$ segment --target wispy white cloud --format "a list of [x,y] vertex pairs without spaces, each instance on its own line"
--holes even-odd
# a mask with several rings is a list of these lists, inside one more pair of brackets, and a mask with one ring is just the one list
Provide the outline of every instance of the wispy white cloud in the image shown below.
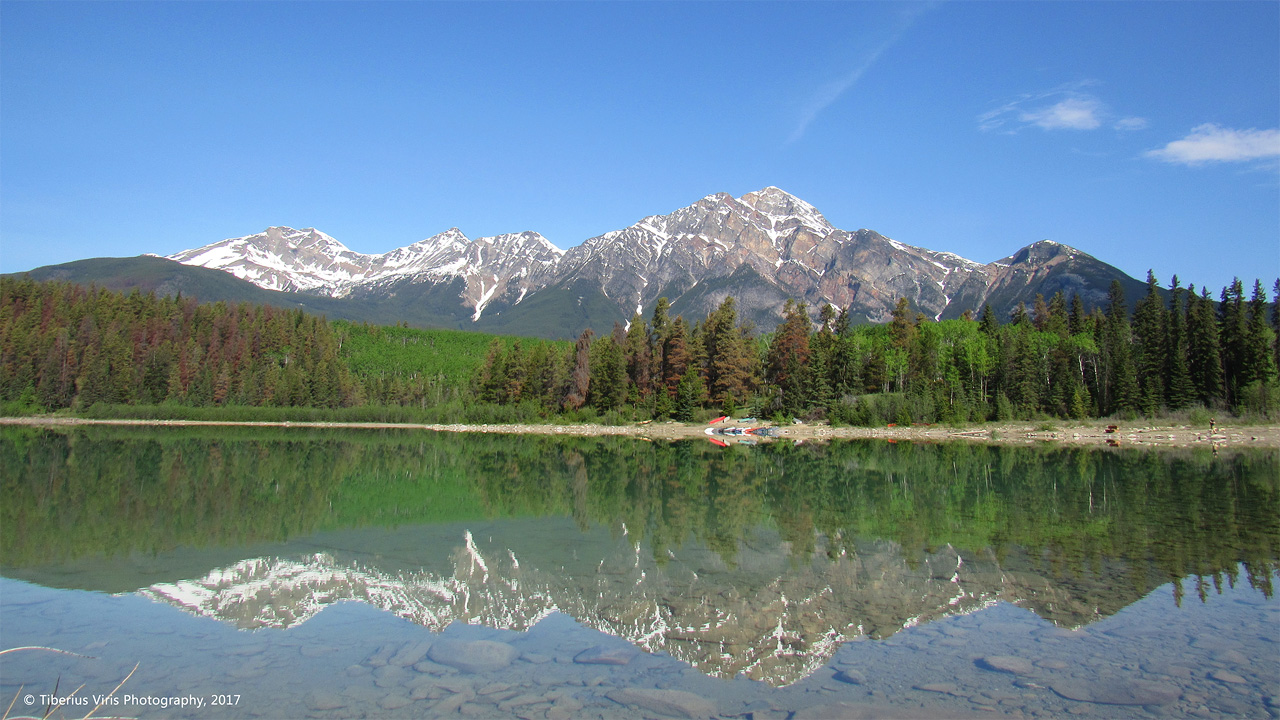
[[1047,130],[1065,129],[1082,130],[1090,130],[1098,128],[1101,124],[1099,116],[1103,106],[1098,99],[1088,96],[1067,98],[1049,107],[1033,111],[1022,111],[1017,118],[1022,122],[1033,124]]
[[1280,129],[1260,130],[1256,129],[1240,130],[1225,128],[1210,122],[1196,127],[1184,138],[1170,142],[1163,148],[1147,151],[1145,155],[1165,162],[1189,165],[1197,165],[1209,162],[1242,162],[1274,158],[1280,158]]
[[935,2],[911,6],[900,16],[896,26],[886,39],[864,56],[854,68],[842,77],[819,88],[804,104],[801,109],[799,122],[784,144],[791,144],[801,139],[809,126],[820,114],[853,87],[861,78],[880,58],[886,51],[899,41],[922,14],[936,6]]
[[1149,125],[1149,121],[1145,118],[1139,117],[1127,117],[1118,119],[1113,126],[1115,130],[1130,131],[1146,129]]
[[[996,131],[1011,133],[1033,126],[1046,130],[1095,130],[1110,122],[1114,114],[1100,98],[1084,89],[1098,84],[1097,81],[1085,80],[1062,86],[1045,92],[1022,95],[978,116],[979,129],[985,132]],[[1138,117],[1125,117],[1114,121],[1112,127],[1117,130],[1138,130],[1147,127],[1146,119]]]

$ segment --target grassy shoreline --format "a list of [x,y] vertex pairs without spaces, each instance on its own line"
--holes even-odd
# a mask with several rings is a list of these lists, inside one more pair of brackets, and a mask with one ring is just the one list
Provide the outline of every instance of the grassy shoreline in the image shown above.
[[[1117,447],[1187,447],[1222,448],[1251,447],[1280,449],[1280,425],[1220,425],[1213,430],[1184,424],[1141,421],[1123,423],[1112,433],[1106,421],[1064,424],[1019,422],[991,423],[961,427],[938,426],[888,427],[835,427],[825,424],[801,424],[782,426],[782,439],[800,442],[839,439],[873,439],[932,442],[955,440],[1007,444],[1049,443]],[[593,423],[435,423],[322,420],[210,420],[146,418],[92,418],[46,415],[42,416],[0,417],[0,426],[66,427],[92,425],[166,427],[258,427],[387,430],[588,436],[630,436],[645,439],[684,439],[705,437],[706,423],[657,422],[608,425]]]

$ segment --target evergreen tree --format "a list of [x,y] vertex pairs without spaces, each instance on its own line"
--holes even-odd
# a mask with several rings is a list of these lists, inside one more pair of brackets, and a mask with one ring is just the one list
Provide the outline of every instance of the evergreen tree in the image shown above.
[[1245,352],[1248,330],[1248,320],[1243,297],[1243,286],[1239,279],[1235,278],[1230,286],[1222,289],[1218,313],[1219,327],[1219,340],[1221,347],[1223,371],[1224,395],[1228,405],[1234,405],[1238,400],[1239,389],[1242,385],[1242,372],[1245,361]]
[[1112,413],[1130,413],[1138,411],[1139,393],[1136,370],[1132,353],[1132,337],[1123,290],[1118,280],[1113,280],[1109,292],[1109,302],[1103,340],[1103,351],[1107,365],[1107,383],[1109,392],[1103,412]]
[[1209,297],[1207,288],[1202,288],[1202,296],[1196,296],[1193,285],[1188,289],[1187,325],[1188,366],[1198,400],[1206,406],[1212,407],[1223,400],[1223,375],[1218,326],[1214,315],[1213,304]]
[[735,300],[728,296],[708,318],[704,335],[708,358],[707,373],[710,401],[715,404],[736,406],[746,401],[753,384],[754,362],[750,341],[738,324]]
[[830,303],[825,303],[820,312],[819,331],[811,336],[810,375],[812,385],[811,390],[811,404],[816,407],[826,408],[833,402],[833,377],[832,370],[837,339],[834,330],[834,324],[838,313]]
[[660,297],[657,301],[654,310],[651,323],[651,329],[654,335],[660,337],[665,337],[670,321],[669,317],[670,301],[665,297]]
[[637,312],[632,318],[627,331],[623,353],[633,402],[638,404],[647,400],[652,394],[653,387],[652,378],[653,363],[649,328]]
[[598,338],[592,345],[589,355],[589,391],[588,395],[590,403],[600,411],[619,410],[626,397],[627,389],[625,363],[617,338],[620,333]]
[[1149,269],[1147,279],[1147,294],[1138,303],[1134,313],[1132,330],[1134,338],[1134,362],[1139,390],[1139,402],[1141,411],[1148,416],[1154,416],[1164,402],[1164,373],[1167,356],[1166,343],[1167,331],[1164,305],[1159,296],[1159,289],[1153,272]]
[[1267,318],[1267,297],[1260,280],[1256,280],[1251,299],[1248,304],[1248,319],[1241,356],[1240,382],[1242,387],[1255,383],[1271,383],[1276,379],[1277,369],[1274,361],[1273,348],[1275,340]]
[[991,307],[990,304],[984,304],[983,310],[980,319],[980,327],[983,333],[989,337],[993,337],[997,334],[999,324]]
[[1026,324],[1030,321],[1025,302],[1019,302],[1017,306],[1010,312],[1010,324],[1016,326]]
[[506,375],[506,347],[500,338],[494,338],[491,342],[486,353],[485,359],[477,371],[474,391],[480,400],[487,402],[500,403],[505,401]]
[[1277,367],[1280,368],[1280,279],[1277,279],[1273,286],[1273,300],[1271,314],[1271,320],[1273,332],[1273,359]]
[[510,349],[505,353],[504,362],[505,377],[503,380],[501,396],[506,403],[518,403],[525,399],[528,388],[528,363],[524,345],[521,340],[517,339],[513,343]]
[[1042,367],[1042,360],[1034,326],[1028,319],[1023,322],[1012,326],[1012,376],[1007,387],[1007,393],[1014,405],[1019,416],[1029,418],[1041,407],[1043,385],[1042,380],[1045,376]]
[[789,298],[784,306],[784,320],[778,327],[769,349],[766,365],[766,379],[779,389],[778,409],[785,414],[793,415],[801,413],[808,405],[807,371],[810,353],[810,324],[805,303],[797,304]]
[[1033,304],[1032,321],[1034,326],[1037,331],[1046,331],[1049,323],[1050,313],[1048,305],[1042,293],[1037,293]]
[[1166,400],[1170,409],[1175,410],[1185,407],[1191,403],[1195,397],[1195,388],[1191,380],[1190,367],[1188,361],[1188,347],[1186,313],[1184,296],[1185,292],[1179,285],[1179,278],[1175,275],[1172,280],[1170,290],[1170,303],[1167,315],[1168,319],[1168,326],[1164,372],[1166,380]]
[[681,377],[677,384],[674,402],[674,417],[683,422],[692,422],[695,418],[694,413],[701,405],[706,393],[702,377],[693,364],[689,364],[685,372]]
[[663,359],[663,368],[662,373],[663,383],[667,393],[674,396],[680,380],[684,375],[687,369],[693,364],[689,350],[689,335],[687,325],[682,316],[677,316],[666,335],[662,353]]
[[857,345],[848,311],[845,309],[840,311],[835,322],[835,335],[828,372],[831,378],[832,392],[835,398],[840,398],[848,394],[861,391],[861,355],[857,350]]
[[1082,300],[1078,292],[1072,295],[1070,312],[1068,322],[1068,331],[1070,335],[1076,335],[1085,331],[1085,325],[1087,318]]
[[895,380],[899,391],[905,391],[912,367],[911,358],[917,334],[917,328],[910,307],[909,301],[904,297],[900,297],[895,307],[889,327],[890,347],[886,355],[886,362],[891,378]]
[[1048,305],[1048,319],[1042,330],[1064,337],[1070,334],[1070,324],[1065,297],[1062,291],[1058,291],[1052,297]]

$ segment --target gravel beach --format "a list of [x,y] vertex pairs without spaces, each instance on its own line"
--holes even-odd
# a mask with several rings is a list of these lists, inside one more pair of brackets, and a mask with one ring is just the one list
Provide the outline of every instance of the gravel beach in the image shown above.
[[[1069,445],[1121,447],[1235,448],[1240,447],[1280,448],[1280,425],[1219,425],[1214,430],[1186,425],[1167,425],[1138,421],[1120,424],[1112,430],[1105,420],[1074,424],[1051,423],[1051,430],[1043,423],[993,423],[962,428],[943,426],[834,427],[821,423],[805,423],[782,426],[780,439],[796,442],[823,441],[834,439],[878,439],[900,441],[937,442],[960,440],[1004,444],[1030,444],[1046,442]],[[175,420],[136,420],[88,419],[61,417],[0,418],[0,425],[55,426],[98,425],[176,427],[216,426],[381,429],[585,436],[629,436],[653,440],[704,438],[706,427],[749,426],[739,421],[711,425],[696,423],[662,422],[620,425],[576,424],[422,424],[400,423],[278,422],[238,422]],[[768,422],[749,425],[755,427],[773,425]],[[774,438],[755,438],[762,442],[771,442]]]

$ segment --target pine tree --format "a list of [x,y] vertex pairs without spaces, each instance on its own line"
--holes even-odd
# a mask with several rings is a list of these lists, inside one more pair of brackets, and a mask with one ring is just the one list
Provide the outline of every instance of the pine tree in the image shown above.
[[1179,285],[1179,278],[1175,275],[1172,280],[1170,290],[1170,303],[1167,315],[1169,321],[1166,344],[1167,351],[1164,370],[1166,381],[1166,400],[1170,409],[1175,410],[1185,407],[1191,403],[1195,396],[1195,389],[1191,379],[1188,360],[1188,347],[1186,313],[1184,296],[1185,292]]
[[651,329],[655,336],[664,337],[667,331],[670,320],[669,317],[670,301],[665,297],[660,297],[657,301],[654,310],[651,323]]
[[1276,279],[1273,288],[1273,301],[1271,313],[1271,320],[1274,338],[1273,339],[1273,358],[1277,368],[1280,368],[1280,279]]
[[694,413],[701,405],[706,392],[701,376],[694,365],[690,364],[677,384],[674,402],[674,415],[676,419],[686,423],[694,420]]
[[1248,317],[1241,360],[1241,387],[1256,383],[1264,383],[1275,382],[1277,371],[1273,356],[1274,336],[1267,320],[1267,297],[1261,283],[1258,279],[1254,287],[1252,297],[1248,304]]
[[662,379],[665,390],[669,395],[674,395],[680,380],[692,363],[688,346],[689,342],[687,326],[682,316],[677,316],[666,334],[662,355],[663,359]]
[[504,402],[512,404],[521,402],[526,396],[528,381],[527,369],[528,363],[524,343],[518,339],[512,343],[511,348],[505,352],[502,366],[505,377],[501,378],[501,396]]
[[1147,279],[1147,294],[1138,303],[1135,310],[1132,329],[1134,338],[1134,362],[1139,389],[1139,403],[1142,412],[1149,416],[1156,415],[1164,401],[1164,369],[1167,356],[1166,345],[1167,333],[1164,304],[1160,298],[1157,282],[1153,272],[1149,269]]
[[833,327],[837,314],[836,309],[829,303],[825,303],[820,312],[819,332],[812,334],[810,345],[811,349],[809,375],[811,379],[811,403],[817,407],[827,408],[833,401],[833,381],[832,368],[837,340]]
[[1104,413],[1130,413],[1138,411],[1139,389],[1136,370],[1132,353],[1132,335],[1122,286],[1118,279],[1112,281],[1109,292],[1109,302],[1104,333],[1103,351],[1107,361],[1108,401]]
[[626,397],[627,388],[625,366],[621,350],[617,341],[618,332],[598,339],[592,344],[589,356],[589,391],[588,395],[590,403],[600,411],[619,410]]
[[479,399],[486,402],[501,403],[505,401],[506,376],[506,350],[503,341],[499,338],[494,338],[490,343],[483,362],[476,372],[476,379],[474,391]]
[[1218,325],[1214,316],[1213,303],[1209,298],[1207,288],[1202,289],[1202,296],[1195,295],[1194,285],[1189,287],[1187,309],[1187,336],[1189,372],[1197,397],[1202,404],[1211,407],[1223,400],[1222,369]]
[[646,400],[651,396],[653,388],[652,377],[653,363],[649,328],[638,313],[632,318],[627,331],[623,352],[629,381],[634,397],[633,401],[638,404]]
[[980,319],[980,328],[983,333],[989,337],[994,337],[997,333],[999,324],[996,318],[993,310],[989,304],[984,304],[983,310]]
[[1037,331],[1046,331],[1049,323],[1049,308],[1042,293],[1037,293],[1033,304],[1032,321],[1034,326]]
[[1052,297],[1048,305],[1048,319],[1043,330],[1064,337],[1070,334],[1069,319],[1065,297],[1062,291],[1057,291]]
[[1010,324],[1016,326],[1025,324],[1031,322],[1024,302],[1019,302],[1017,306],[1010,312]]
[[808,405],[808,379],[807,374],[810,351],[810,324],[805,303],[796,304],[793,300],[788,299],[784,306],[784,320],[778,327],[769,350],[766,366],[766,379],[780,390],[780,411],[786,414],[800,414]]
[[732,297],[727,297],[718,308],[708,318],[704,335],[708,357],[707,372],[710,401],[714,404],[738,406],[747,399],[752,383],[754,360],[751,355],[749,339],[739,326],[737,320],[736,305]]
[[1085,325],[1087,318],[1082,300],[1078,292],[1072,295],[1070,312],[1068,322],[1068,331],[1070,335],[1076,335],[1085,331]]
[[1021,417],[1028,418],[1041,407],[1042,376],[1041,364],[1033,326],[1030,320],[1011,326],[1012,338],[1012,375],[1006,389],[1009,396]]
[[1245,359],[1245,349],[1248,330],[1248,321],[1243,298],[1243,286],[1239,279],[1235,278],[1230,286],[1223,288],[1218,312],[1219,328],[1219,340],[1221,347],[1223,370],[1224,394],[1228,405],[1235,405],[1242,383],[1242,370]]
[[911,361],[917,335],[917,327],[907,298],[901,296],[897,303],[889,326],[890,352],[885,361],[890,368],[890,374],[896,379],[899,391],[905,392],[913,365]]
[[854,334],[847,308],[840,311],[835,322],[835,340],[832,350],[828,373],[832,380],[832,393],[837,399],[854,392],[861,392],[860,382],[861,368],[860,356],[855,347]]

